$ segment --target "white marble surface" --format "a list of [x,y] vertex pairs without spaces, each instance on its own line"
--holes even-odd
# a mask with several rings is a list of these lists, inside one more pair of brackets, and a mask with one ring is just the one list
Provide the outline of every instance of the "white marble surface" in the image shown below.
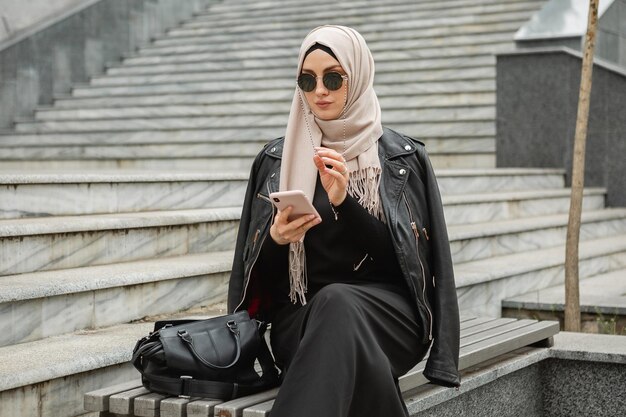
[[[424,17],[424,11],[419,10],[407,13],[389,14],[385,13],[368,16],[367,23],[362,22],[363,17],[356,16],[339,19],[326,18],[325,24],[359,24],[359,29],[366,32],[376,30],[383,31],[388,30],[389,23],[393,21],[394,29],[413,29],[418,30],[423,27],[469,24],[484,23],[503,20],[504,16],[496,14],[500,19],[496,19],[490,14],[477,14],[481,10],[489,9],[489,5],[483,6],[478,5],[470,9],[460,9],[457,13],[448,11],[441,16],[433,17],[432,12]],[[302,27],[302,22],[291,21],[278,24],[274,22],[260,23],[256,22],[247,24],[240,21],[237,25],[238,31],[259,30],[288,30]],[[531,16],[532,12],[536,10],[538,6],[532,7],[526,5],[520,12],[517,4],[504,4],[496,6],[510,20],[517,17],[521,24]],[[220,27],[188,28],[184,27],[170,30],[170,36],[196,36],[202,34],[217,34],[224,33],[224,28]],[[309,26],[314,26],[317,21],[312,21]]]
[[[0,219],[48,216],[149,211],[194,209],[216,207],[233,207],[242,206],[247,180],[196,180],[183,181],[172,179],[161,182],[146,182],[137,177],[137,182],[95,182],[85,178],[74,183],[59,183],[47,178],[48,183],[22,183],[3,181],[0,173],[0,214]],[[36,179],[23,176],[24,181]]]
[[[502,255],[551,247],[565,243],[568,214],[558,214],[548,216],[502,221],[495,221],[470,225],[449,226],[449,234],[452,257],[455,263],[459,263]],[[614,209],[588,212],[583,213],[580,236],[582,240],[587,240],[608,237],[626,233],[626,209]]]
[[[502,263],[492,259],[480,269],[478,265],[468,268],[464,265],[455,266],[457,288],[460,310],[467,314],[499,316],[501,309],[501,300],[563,283],[564,276],[564,247],[556,248],[527,253],[522,256],[501,257]],[[626,267],[626,241],[622,236],[581,243],[579,276],[583,279]]]
[[562,172],[556,171],[549,172],[543,171],[520,171],[501,169],[491,171],[487,170],[454,170],[442,170],[436,172],[438,184],[442,195],[481,193],[483,192],[536,190],[541,189],[556,189],[564,187],[564,176]]
[[0,239],[0,275],[7,275],[28,272],[96,265],[164,256],[171,256],[189,253],[229,250],[234,246],[239,219],[225,219],[221,220],[206,218],[206,210],[199,210],[191,215],[172,213],[169,219],[159,213],[152,219],[145,219],[145,213],[119,215],[94,215],[82,222],[75,218],[71,221],[64,222],[62,218],[56,218],[57,222],[53,223],[46,219],[36,219],[8,221],[0,221],[10,223],[3,232],[6,238]]
[[[509,193],[504,192],[500,193],[457,195],[443,195],[445,217],[448,226],[469,224],[518,218],[548,215],[568,212],[569,206],[570,189],[555,190],[521,191]],[[605,189],[586,189],[584,193],[583,210],[598,210],[604,208],[604,199]]]
[[2,277],[0,281],[0,346],[29,342],[82,329],[90,329],[114,325],[151,316],[176,312],[183,309],[217,304],[225,300],[233,253],[230,251],[181,256],[90,267],[22,274]]

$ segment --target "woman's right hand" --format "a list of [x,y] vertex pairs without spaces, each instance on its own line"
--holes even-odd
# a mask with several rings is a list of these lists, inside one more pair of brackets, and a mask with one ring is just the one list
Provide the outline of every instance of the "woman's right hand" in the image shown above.
[[294,207],[290,206],[283,211],[278,211],[275,216],[274,221],[270,229],[270,235],[275,242],[280,245],[285,245],[289,243],[294,243],[300,241],[307,231],[314,226],[321,223],[321,219],[313,214],[302,216],[290,222],[287,220]]

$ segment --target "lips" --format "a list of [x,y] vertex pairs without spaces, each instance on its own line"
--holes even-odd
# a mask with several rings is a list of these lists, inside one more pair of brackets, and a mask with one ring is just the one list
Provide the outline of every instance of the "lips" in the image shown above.
[[332,104],[331,102],[321,101],[319,101],[314,104],[320,108],[325,108]]

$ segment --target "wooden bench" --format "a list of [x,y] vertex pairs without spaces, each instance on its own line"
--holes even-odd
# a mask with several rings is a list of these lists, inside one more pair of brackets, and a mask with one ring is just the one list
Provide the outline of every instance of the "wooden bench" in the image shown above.
[[[100,417],[128,416],[163,417],[248,417],[268,416],[279,388],[225,402],[216,400],[197,398],[190,399],[165,396],[147,391],[138,380],[86,393],[84,399],[85,410],[91,412],[99,412]],[[464,317],[461,321],[461,343],[459,368],[463,370],[490,359],[528,345],[547,347],[552,346],[552,338],[559,330],[558,322],[552,321],[520,320],[508,318],[495,319],[491,318]],[[400,378],[400,389],[404,392],[429,382],[422,374],[426,360],[418,364],[409,372]]]

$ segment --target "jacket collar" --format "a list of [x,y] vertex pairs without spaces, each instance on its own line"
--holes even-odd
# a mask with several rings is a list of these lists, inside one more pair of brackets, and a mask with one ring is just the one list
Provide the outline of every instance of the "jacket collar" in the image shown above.
[[264,153],[269,156],[273,158],[282,159],[282,155],[284,144],[284,137],[273,140],[265,146]]
[[379,140],[379,157],[383,160],[390,160],[402,156],[411,154],[416,152],[416,143],[412,140],[388,128],[383,127],[383,134],[381,140]]

